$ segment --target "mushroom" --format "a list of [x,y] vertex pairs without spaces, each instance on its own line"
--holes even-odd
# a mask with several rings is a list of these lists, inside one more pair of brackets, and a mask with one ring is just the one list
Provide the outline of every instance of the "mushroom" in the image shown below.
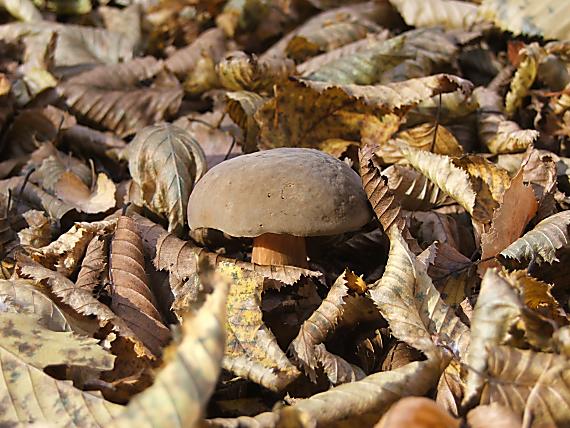
[[219,164],[207,172],[195,186],[188,202],[188,221],[191,229],[206,228],[218,229],[232,236],[253,238],[252,262],[264,265],[290,265],[307,268],[307,255],[305,237],[341,234],[359,229],[371,220],[371,211],[358,174],[345,163],[318,150],[301,148],[279,148],[240,156]]

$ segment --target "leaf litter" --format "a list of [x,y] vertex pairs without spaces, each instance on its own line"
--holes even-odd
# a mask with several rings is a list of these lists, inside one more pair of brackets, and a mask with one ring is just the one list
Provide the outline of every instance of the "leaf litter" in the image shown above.
[[[570,238],[570,58],[568,6],[564,0],[546,0],[538,4],[514,0],[267,1],[263,0],[62,1],[0,0],[0,331],[0,425],[245,427],[326,426],[400,427],[563,426],[570,424],[569,312]],[[325,189],[315,189],[315,202],[301,197],[279,161],[268,170],[251,163],[251,180],[220,206],[217,198],[189,198],[204,175],[213,183],[204,194],[213,195],[237,177],[224,176],[225,165],[247,154],[286,156],[294,151],[301,175],[305,159],[317,150],[328,154],[321,170],[312,175],[346,174],[353,193],[337,198],[330,213],[318,199]],[[229,224],[213,228],[217,211],[241,226],[247,221],[265,234],[234,237]],[[273,197],[286,202],[269,217],[292,216],[276,231],[266,230],[264,216]],[[312,218],[304,237],[286,232],[299,219]],[[203,210],[211,216],[196,226],[187,213]],[[231,214],[239,197],[247,208],[239,218]],[[319,234],[320,220],[343,232]],[[278,179],[280,188],[257,192]],[[294,267],[277,262],[299,258]],[[345,185],[334,183],[330,195]]]

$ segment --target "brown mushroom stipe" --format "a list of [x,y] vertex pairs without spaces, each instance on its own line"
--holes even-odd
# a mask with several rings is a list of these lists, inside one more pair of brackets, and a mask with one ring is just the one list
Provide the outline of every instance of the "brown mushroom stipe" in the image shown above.
[[304,237],[335,235],[359,229],[371,220],[371,211],[358,174],[345,163],[329,155],[314,149],[294,148],[280,148],[245,155],[220,163],[206,173],[194,188],[188,203],[188,222],[191,229],[207,228],[220,230],[232,236],[255,238],[251,261],[259,264],[290,265],[307,268],[307,258]]
[[308,268],[306,247],[305,242],[305,238],[290,235],[280,234],[266,233],[258,237],[254,237],[251,262],[263,265],[287,265]]

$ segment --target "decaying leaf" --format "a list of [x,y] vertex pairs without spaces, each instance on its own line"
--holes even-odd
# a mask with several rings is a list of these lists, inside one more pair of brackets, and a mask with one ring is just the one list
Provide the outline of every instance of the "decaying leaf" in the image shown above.
[[169,231],[181,229],[186,222],[186,210],[189,196],[194,184],[205,172],[207,167],[204,153],[200,146],[189,133],[178,127],[167,124],[163,124],[145,128],[140,131],[124,152],[123,156],[129,161],[129,168],[134,182],[138,187],[142,200],[152,211],[167,218],[169,223]]
[[116,189],[115,185],[107,175],[103,173],[99,173],[93,191],[87,187],[79,177],[71,172],[64,172],[55,185],[55,195],[64,202],[73,206],[79,211],[87,213],[96,213],[108,211],[116,205],[115,195]]
[[230,275],[233,281],[228,297],[226,335],[227,333],[226,348],[223,367],[233,372],[237,375],[250,379],[273,391],[280,391],[301,374],[287,358],[279,346],[273,334],[264,323],[260,306],[263,287],[263,277],[253,272],[249,272],[229,263],[221,263],[220,272],[225,275]]
[[[131,400],[125,410],[108,426],[113,427],[123,427],[137,425],[146,426],[150,424],[157,427],[181,426],[194,427],[200,419],[208,400],[214,389],[221,366],[224,349],[225,304],[229,286],[227,279],[220,278],[214,286],[214,291],[197,313],[187,315],[182,325],[184,335],[180,343],[167,350],[168,359],[165,366],[157,376],[152,386]],[[151,409],[160,409],[160,411],[151,411]]]
[[517,108],[521,106],[523,99],[527,94],[535,79],[538,71],[538,62],[540,51],[538,44],[532,44],[525,47],[520,53],[521,57],[521,61],[511,83],[510,89],[506,96],[505,103],[505,110],[507,114],[512,115]]
[[156,355],[160,355],[162,349],[170,339],[170,332],[163,322],[160,314],[156,308],[156,302],[153,293],[149,287],[145,271],[143,248],[136,222],[129,217],[121,216],[118,220],[111,246],[109,262],[110,266],[111,298],[111,308],[132,330],[141,341]]
[[530,231],[514,242],[499,254],[506,259],[514,259],[520,262],[524,260],[529,261],[533,260],[539,264],[543,262],[552,263],[557,260],[556,251],[568,244],[568,225],[570,222],[570,211],[562,211],[543,220],[539,223]]

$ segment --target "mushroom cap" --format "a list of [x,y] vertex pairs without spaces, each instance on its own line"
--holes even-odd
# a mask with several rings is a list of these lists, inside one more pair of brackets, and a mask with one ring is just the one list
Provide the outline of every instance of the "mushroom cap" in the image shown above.
[[317,150],[301,148],[280,148],[245,155],[220,163],[206,173],[194,187],[188,202],[188,221],[191,229],[204,228],[217,229],[237,237],[255,237],[267,233],[307,236],[334,235],[358,229],[371,220],[371,211],[358,174],[344,162]]

